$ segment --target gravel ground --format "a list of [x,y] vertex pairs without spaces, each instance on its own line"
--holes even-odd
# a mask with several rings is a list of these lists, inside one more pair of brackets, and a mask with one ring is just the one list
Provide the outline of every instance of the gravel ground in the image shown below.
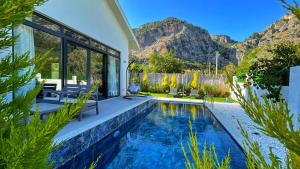
[[243,128],[249,133],[249,137],[252,142],[256,142],[259,144],[261,151],[267,160],[269,161],[269,148],[271,147],[273,151],[274,154],[284,162],[285,160],[286,150],[285,148],[278,140],[265,135],[259,130],[255,127],[256,125],[245,113],[244,111],[239,104],[233,103],[217,103],[211,104],[209,103],[206,105],[227,130],[234,138],[238,143],[244,147],[243,144],[243,138],[238,122],[239,121]]

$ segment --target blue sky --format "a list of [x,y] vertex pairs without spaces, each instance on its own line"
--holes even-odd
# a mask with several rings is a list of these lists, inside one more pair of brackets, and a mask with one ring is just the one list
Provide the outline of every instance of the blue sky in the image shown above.
[[130,24],[134,29],[145,23],[164,19],[168,17],[174,17],[185,20],[193,24],[206,29],[212,34],[223,34],[230,35],[233,39],[241,41],[243,40],[254,32],[259,32],[265,29],[268,25],[282,17],[287,12],[277,0],[119,0],[120,3],[129,21]]

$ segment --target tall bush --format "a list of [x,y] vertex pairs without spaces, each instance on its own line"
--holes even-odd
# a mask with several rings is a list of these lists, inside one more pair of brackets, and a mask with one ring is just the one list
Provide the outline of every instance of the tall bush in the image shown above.
[[169,74],[165,73],[162,80],[161,85],[164,92],[169,91],[169,86],[170,88],[169,84],[168,75]]
[[149,88],[149,85],[148,76],[147,72],[144,72],[142,80],[141,89],[143,92],[148,92]]
[[191,85],[192,89],[197,89],[198,87],[198,73],[196,72],[194,72],[193,77],[193,81],[192,79]]
[[170,88],[176,88],[177,86],[177,81],[176,74],[172,74],[171,79]]

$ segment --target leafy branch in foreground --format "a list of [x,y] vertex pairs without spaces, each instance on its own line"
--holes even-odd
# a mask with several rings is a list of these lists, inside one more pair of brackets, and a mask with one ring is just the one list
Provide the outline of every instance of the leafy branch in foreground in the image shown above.
[[[300,167],[300,131],[294,127],[293,117],[288,109],[288,105],[283,99],[276,103],[268,99],[264,96],[261,102],[259,98],[255,93],[253,94],[249,88],[248,93],[248,99],[243,96],[242,91],[239,85],[235,85],[231,81],[231,87],[232,91],[237,97],[239,103],[245,111],[246,114],[258,125],[258,129],[262,131],[265,134],[278,140],[287,148],[287,152],[286,156],[287,158],[285,162],[281,161],[272,153],[272,149],[270,149],[269,154],[269,158],[270,162],[267,162],[260,151],[259,147],[257,143],[252,143],[249,139],[247,132],[243,130],[243,134],[245,138],[245,143],[249,151],[247,152],[248,164],[249,169],[258,167],[253,165],[256,164],[261,168],[292,168],[296,169]],[[228,76],[229,82],[233,79]],[[300,117],[298,117],[298,122],[300,122]]]
[[[27,84],[33,84],[37,73],[40,72],[47,58],[47,52],[31,59],[29,51],[23,54],[17,55],[10,53],[4,56],[5,53],[1,52],[0,63],[0,151],[0,168],[11,169],[32,169],[51,168],[52,164],[49,161],[49,155],[58,145],[53,144],[54,137],[59,131],[63,127],[76,116],[84,105],[86,101],[90,96],[95,87],[86,95],[77,99],[75,104],[70,105],[65,104],[62,109],[55,113],[50,114],[47,120],[41,121],[38,111],[32,116],[30,116],[30,110],[35,99],[40,90],[42,85],[35,87]],[[26,17],[33,13],[35,6],[42,4],[45,0],[2,0],[0,3],[0,51],[11,47],[18,40],[16,36],[11,36],[11,30],[23,22]],[[8,98],[14,93],[15,96],[12,100]],[[26,85],[26,91],[22,90]]]
[[229,169],[230,159],[230,155],[228,151],[228,154],[223,161],[220,163],[217,156],[215,147],[212,145],[207,151],[207,147],[205,144],[202,152],[202,156],[200,156],[200,153],[198,143],[197,135],[193,130],[191,121],[189,119],[189,126],[190,130],[189,135],[190,142],[188,145],[189,150],[191,154],[193,162],[191,162],[184,147],[182,143],[181,142],[181,147],[186,161],[185,164],[186,168],[189,169]]
[[279,0],[283,5],[286,9],[290,10],[299,20],[300,18],[300,10],[298,0],[293,0],[293,5],[289,3],[285,0]]

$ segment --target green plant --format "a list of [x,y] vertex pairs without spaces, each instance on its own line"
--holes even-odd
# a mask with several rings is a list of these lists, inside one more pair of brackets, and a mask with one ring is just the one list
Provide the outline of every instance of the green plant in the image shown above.
[[[256,48],[246,52],[246,53],[243,58],[243,59],[237,68],[236,73],[237,77],[242,81],[244,81],[245,80],[250,69],[251,65],[253,65],[261,53],[262,53],[263,49],[261,48]],[[233,75],[229,72],[228,72],[231,77]],[[227,70],[226,70],[224,71],[229,71]],[[265,57],[265,54],[264,55]]]
[[283,5],[283,6],[293,13],[300,21],[300,11],[299,4],[297,0],[293,0],[293,3],[295,4],[292,5],[285,0],[279,0]]
[[193,81],[192,79],[191,85],[192,89],[197,89],[198,87],[198,73],[196,72],[194,72],[193,77]]
[[[78,113],[91,93],[78,99],[76,104],[71,105],[65,104],[62,109],[55,114],[50,114],[47,120],[41,122],[39,112],[35,113],[30,119],[30,109],[35,99],[41,88],[42,84],[34,88],[27,88],[28,92],[18,92],[27,85],[32,83],[37,73],[41,71],[45,63],[44,61],[47,57],[48,51],[42,55],[38,55],[31,59],[29,52],[19,55],[10,53],[5,56],[2,55],[0,59],[0,120],[0,168],[14,169],[43,168],[51,168],[51,163],[49,163],[49,155],[58,145],[53,144],[53,138],[64,125],[71,121]],[[11,30],[23,22],[25,18],[34,12],[34,7],[43,3],[43,0],[4,0],[0,2],[0,50],[6,49],[12,47],[19,37],[11,35]],[[11,93],[14,93],[14,98],[8,101],[7,99]]]
[[161,86],[164,92],[169,91],[170,87],[169,84],[168,75],[166,72],[163,76],[162,83],[161,81]]
[[149,88],[149,85],[148,76],[147,72],[144,72],[141,85],[141,90],[144,92],[148,92]]
[[185,149],[185,148],[181,142],[181,148],[183,152],[186,161],[185,163],[186,169],[229,169],[230,159],[229,151],[225,159],[221,161],[221,164],[219,161],[217,156],[215,147],[212,145],[207,151],[207,148],[205,144],[202,153],[202,157],[200,154],[200,150],[199,150],[197,134],[193,131],[192,124],[190,120],[189,121],[189,129],[190,127],[189,137],[190,141],[188,145],[189,152],[191,153],[192,158],[193,162],[190,160]]
[[170,89],[171,88],[176,88],[177,87],[177,83],[176,74],[172,74],[171,79]]
[[[300,166],[300,132],[299,128],[295,128],[294,125],[293,117],[290,113],[287,102],[281,100],[277,103],[272,102],[265,96],[263,97],[263,101],[261,102],[258,96],[254,94],[249,90],[248,96],[247,100],[243,95],[240,86],[231,84],[231,88],[234,93],[237,97],[239,103],[245,111],[246,114],[257,124],[259,129],[264,133],[269,136],[277,139],[287,148],[286,161],[284,162],[280,161],[272,152],[271,148],[269,158],[272,162],[268,163],[260,151],[258,143],[250,141],[247,133],[244,129],[242,132],[245,138],[245,144],[248,149],[247,155],[248,169],[265,168],[273,168],[278,169],[285,168],[298,169]],[[300,116],[298,115],[297,119],[297,123],[300,123]]]
[[150,69],[153,71],[151,72],[162,73],[182,73],[183,71],[183,64],[181,60],[175,57],[172,53],[173,52],[167,51],[169,52],[155,53],[154,52],[149,55],[149,61]]
[[150,84],[149,87],[148,92],[155,93],[165,93],[165,92],[162,87],[160,83],[156,83],[154,84]]
[[262,89],[267,89],[269,92],[266,97],[279,101],[281,86],[285,86],[289,85],[289,68],[300,64],[300,56],[299,45],[292,42],[283,41],[275,44],[269,51],[273,56],[270,58],[261,58],[256,61],[250,68],[248,73],[249,77],[253,80],[254,85]]

